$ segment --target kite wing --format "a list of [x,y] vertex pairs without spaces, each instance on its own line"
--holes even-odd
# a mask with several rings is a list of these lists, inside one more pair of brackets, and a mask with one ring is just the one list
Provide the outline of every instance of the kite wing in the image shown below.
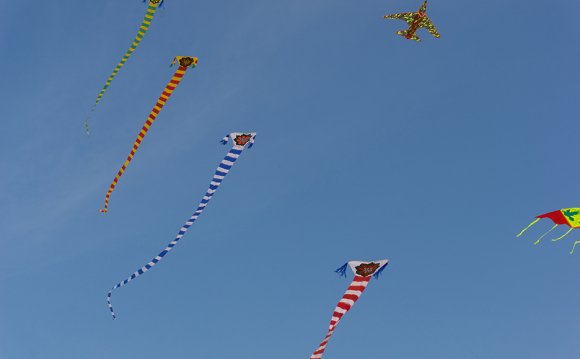
[[406,21],[409,25],[413,22],[414,14],[415,13],[409,12],[405,13],[402,13],[387,15],[384,16],[385,19],[398,19]]
[[426,17],[421,21],[420,26],[421,27],[427,29],[434,37],[439,38],[441,37],[433,23],[428,17]]

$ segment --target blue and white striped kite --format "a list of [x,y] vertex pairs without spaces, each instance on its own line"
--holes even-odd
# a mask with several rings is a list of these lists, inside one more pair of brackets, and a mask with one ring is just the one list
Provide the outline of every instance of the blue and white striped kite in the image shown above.
[[233,142],[233,146],[218,167],[210,183],[209,188],[199,204],[197,209],[191,217],[186,221],[173,241],[168,244],[166,248],[148,263],[132,274],[131,276],[115,285],[107,294],[107,303],[114,320],[116,318],[111,301],[111,297],[113,290],[124,286],[136,278],[148,271],[158,263],[174,248],[190,227],[197,219],[201,214],[228,173],[247,145],[250,149],[253,145],[257,133],[230,133],[221,140],[224,145],[231,139]]

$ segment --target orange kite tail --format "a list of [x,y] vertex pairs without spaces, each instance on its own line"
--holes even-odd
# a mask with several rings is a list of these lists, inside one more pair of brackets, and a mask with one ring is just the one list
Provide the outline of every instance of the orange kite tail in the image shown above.
[[119,180],[132,160],[148,131],[160,112],[175,89],[180,83],[185,73],[189,67],[196,67],[198,59],[194,57],[184,57],[178,56],[173,60],[172,65],[179,60],[179,66],[171,79],[165,88],[151,112],[136,139],[129,155],[111,183],[105,198],[105,204],[104,208],[99,210],[102,213],[107,213],[109,204],[110,197],[116,186]]

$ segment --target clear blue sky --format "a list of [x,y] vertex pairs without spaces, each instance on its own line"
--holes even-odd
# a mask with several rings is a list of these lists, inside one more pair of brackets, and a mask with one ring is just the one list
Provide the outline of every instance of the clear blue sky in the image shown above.
[[[92,119],[92,136],[84,136],[83,121],[101,86],[128,47],[147,8],[139,0],[0,1],[0,58],[2,111],[0,125],[0,355],[1,359],[252,358],[308,358],[325,334],[332,310],[349,282],[332,273],[347,260],[390,258],[391,264],[342,321],[326,352],[326,358],[565,359],[580,356],[580,257],[567,254],[579,232],[558,243],[531,244],[551,223],[541,222],[522,239],[513,236],[537,214],[580,204],[576,150],[579,130],[577,109],[580,79],[577,16],[580,4],[573,1],[430,1],[429,14],[443,35],[438,41],[421,30],[422,43],[409,42],[394,34],[406,24],[382,19],[383,14],[417,10],[420,0],[165,1],[141,45],[111,86]],[[226,149],[217,142],[229,131],[258,131],[256,146],[243,154],[203,215],[164,262],[113,296],[119,320],[112,321],[105,302],[106,290],[152,258],[170,241],[194,210]],[[199,66],[189,72],[160,115],[112,197],[109,215],[99,214],[108,185],[127,154],[138,131],[173,71],[167,66],[175,55],[198,55]]]

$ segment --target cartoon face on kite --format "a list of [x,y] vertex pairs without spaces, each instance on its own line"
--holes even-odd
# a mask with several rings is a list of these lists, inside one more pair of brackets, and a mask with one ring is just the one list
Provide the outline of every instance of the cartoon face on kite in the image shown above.
[[248,145],[248,149],[252,147],[255,140],[256,134],[257,133],[231,133],[222,139],[222,144],[226,144],[230,139],[233,141],[234,145],[238,147],[242,147],[242,148]]
[[195,63],[196,63],[194,59],[190,57],[184,57],[179,60],[180,65],[184,67],[188,67]]
[[178,62],[181,67],[196,67],[198,62],[198,58],[196,57],[180,56],[176,56],[178,57],[175,57],[171,65],[173,65]]
[[356,272],[354,272],[358,275],[365,277],[373,275],[380,267],[381,265],[378,263],[371,262],[369,263],[363,263],[355,267]]
[[234,139],[235,144],[239,146],[244,146],[252,139],[252,135],[250,134],[239,134],[241,135],[237,135]]
[[[580,228],[580,208],[565,208],[563,209],[543,214],[537,216],[535,220],[533,221],[516,236],[519,237],[531,227],[543,218],[548,218],[554,223],[553,227],[539,237],[533,244],[536,245],[549,233],[556,229],[560,225],[565,225],[571,228],[561,236],[551,240],[554,242],[558,241],[567,236],[573,229]],[[575,246],[580,243],[580,241],[575,241],[570,254],[574,253]]]
[[154,5],[158,4],[163,3],[164,0],[150,0],[150,3]]

